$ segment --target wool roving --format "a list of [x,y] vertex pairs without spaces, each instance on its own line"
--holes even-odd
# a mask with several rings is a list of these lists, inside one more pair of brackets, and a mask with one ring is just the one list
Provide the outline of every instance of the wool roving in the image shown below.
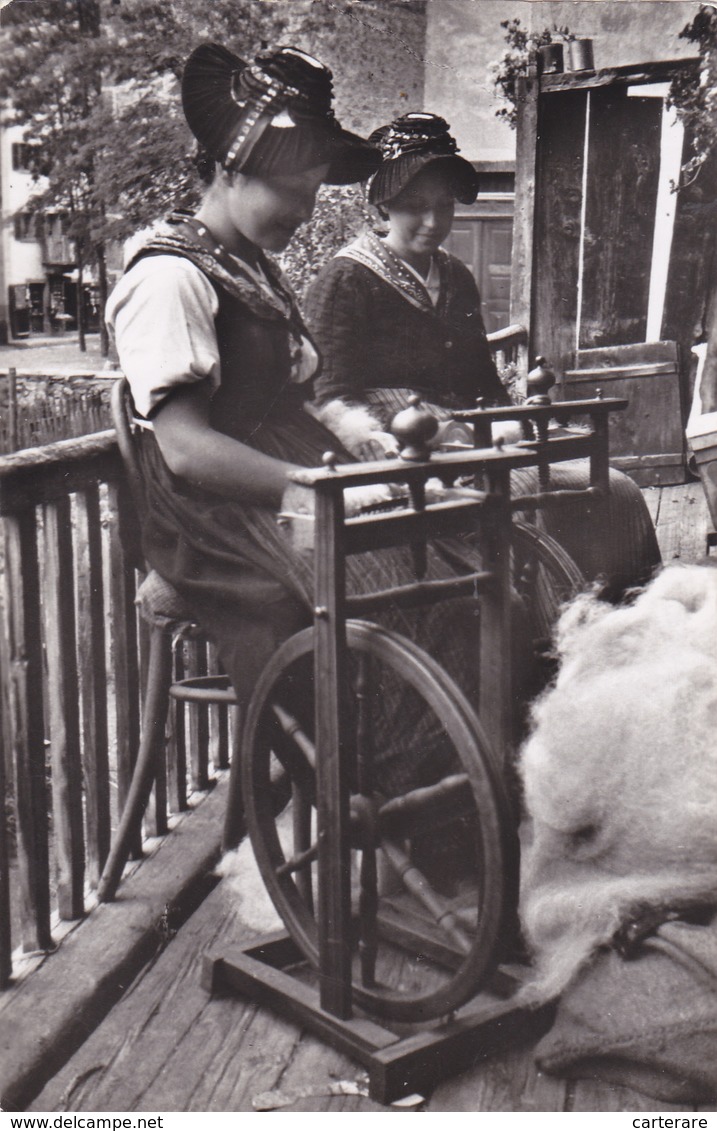
[[534,976],[523,992],[525,997],[540,1002],[558,996],[597,949],[610,943],[616,933],[639,909],[669,907],[687,902],[714,904],[717,892],[717,570],[708,566],[667,567],[629,604],[615,608],[585,594],[569,606],[559,622],[556,641],[560,662],[557,680],[532,709],[532,732],[521,753],[520,765],[528,817],[521,871],[520,913],[525,935],[534,957]]

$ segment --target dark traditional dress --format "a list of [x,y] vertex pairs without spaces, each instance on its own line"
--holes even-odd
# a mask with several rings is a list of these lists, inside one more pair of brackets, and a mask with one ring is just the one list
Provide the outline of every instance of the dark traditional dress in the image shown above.
[[[150,429],[141,431],[140,452],[146,496],[143,536],[147,560],[184,596],[202,626],[215,641],[241,701],[248,700],[258,674],[282,641],[312,621],[312,561],[294,552],[279,528],[275,511],[217,496],[171,474]],[[216,295],[215,331],[220,363],[220,374],[195,373],[193,379],[211,380],[215,385],[209,417],[214,428],[273,457],[305,466],[318,466],[325,451],[338,449],[339,460],[351,459],[328,430],[303,407],[312,385],[292,378],[292,350],[306,333],[289,291],[269,261],[260,255],[260,266],[273,294],[258,285],[254,271],[231,256],[217,256],[186,222],[147,243],[125,281],[151,256],[178,256],[178,271],[188,260],[210,281]],[[479,629],[477,600],[466,598],[416,613],[395,610],[381,616],[382,623],[414,639],[443,665],[475,703],[478,695]],[[445,741],[412,692],[387,684],[383,686],[385,722],[381,780],[393,792],[421,781],[434,780]],[[357,556],[347,561],[349,590],[357,592],[390,586],[410,578],[409,548]],[[439,546],[429,547],[428,577],[447,576],[476,568],[472,561],[447,563]],[[524,660],[528,644],[524,638],[515,649]],[[121,319],[115,299],[110,320]]]
[[[466,265],[441,250],[436,256],[441,286],[435,306],[420,280],[377,235],[368,232],[337,254],[319,273],[306,298],[306,320],[322,355],[322,370],[316,385],[319,406],[340,399],[350,405],[366,405],[384,430],[412,392],[418,393],[437,416],[447,419],[452,409],[472,407],[479,396],[489,404],[509,404],[509,398],[497,375],[482,320],[480,294]],[[541,525],[570,555],[588,580],[602,579],[610,596],[647,581],[661,561],[652,521],[640,490],[624,473],[610,471],[610,498],[606,508],[589,510],[580,501],[541,516]],[[587,461],[571,461],[550,469],[553,488],[582,489],[590,484]],[[515,494],[528,494],[539,489],[536,469],[514,471],[512,481]]]
[[369,232],[347,247],[328,263],[311,286],[306,299],[306,317],[322,352],[322,368],[315,384],[318,403],[339,397],[372,405],[384,428],[412,390],[445,409],[466,408],[482,396],[491,404],[510,404],[510,399],[498,377],[486,337],[477,289],[470,271],[459,259],[440,250],[435,260],[440,282],[438,300],[435,306],[417,276],[377,237]]

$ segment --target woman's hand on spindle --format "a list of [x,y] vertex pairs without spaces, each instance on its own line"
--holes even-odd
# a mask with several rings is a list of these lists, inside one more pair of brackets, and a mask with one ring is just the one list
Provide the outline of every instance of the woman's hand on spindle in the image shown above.
[[375,508],[384,507],[399,498],[403,498],[405,493],[399,486],[390,484],[377,484],[364,486],[351,487],[344,490],[344,508],[346,517],[351,517]]
[[518,421],[508,420],[504,421],[494,422],[491,425],[492,442],[501,441],[505,444],[511,445],[516,444],[523,439],[522,427]]
[[281,529],[294,551],[298,553],[312,552],[314,545],[314,529],[315,491],[290,481],[284,491],[277,519]]

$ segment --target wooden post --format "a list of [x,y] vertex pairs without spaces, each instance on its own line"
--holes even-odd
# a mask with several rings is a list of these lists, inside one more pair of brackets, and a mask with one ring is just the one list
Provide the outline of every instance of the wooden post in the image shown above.
[[9,449],[12,453],[17,450],[19,446],[18,425],[17,382],[17,370],[13,367],[8,368],[8,411],[9,433]]
[[[6,786],[5,748],[0,750],[0,989],[4,988],[9,982],[12,972],[12,943],[10,923],[11,915],[9,880],[9,863],[5,814],[7,797]],[[6,677],[4,648],[0,647],[0,681],[3,685]],[[3,709],[6,704],[3,699]]]
[[45,553],[45,589],[46,615],[45,630],[48,672],[48,693],[52,763],[53,823],[59,915],[63,920],[79,919],[84,913],[84,870],[83,791],[80,741],[79,702],[73,588],[72,536],[69,495],[44,505]]
[[487,497],[481,531],[481,551],[484,569],[495,575],[495,581],[487,590],[481,606],[480,653],[480,718],[486,728],[491,745],[500,763],[508,765],[514,742],[516,727],[512,694],[512,655],[510,553],[511,511],[510,506],[510,471],[488,464],[486,472]]
[[318,825],[318,907],[320,999],[322,1008],[338,1018],[351,1017],[351,931],[348,767],[344,765],[347,748],[343,731],[346,722],[340,709],[345,679],[346,650],[345,627],[345,555],[343,545],[343,496],[340,488],[316,490],[315,602],[315,653],[314,660]]
[[9,667],[10,729],[13,753],[18,859],[20,882],[20,913],[23,946],[25,950],[46,950],[51,948],[50,919],[48,833],[43,708],[42,652],[36,518],[34,507],[18,515],[5,517],[5,630],[8,643]]
[[[108,491],[109,506],[114,512],[115,521],[109,525],[110,588],[112,617],[112,641],[115,678],[115,711],[116,717],[118,806],[120,813],[125,806],[139,745],[139,683],[136,617],[134,602],[135,587],[132,566],[125,551],[130,541],[124,536],[128,526],[128,516],[132,511],[127,489],[120,484],[110,483]],[[132,859],[141,857],[141,835],[138,829],[131,851]]]
[[717,411],[717,269],[715,269],[709,300],[706,320],[707,342],[707,348],[700,387],[700,391],[702,402],[702,412],[706,414]]
[[[186,705],[184,701],[171,698],[170,703],[167,740],[168,754],[168,778],[169,808],[171,812],[183,812],[188,808],[187,799],[186,721]],[[172,645],[173,667],[172,681],[179,681],[185,677],[183,640],[177,640]]]
[[[517,84],[518,114],[516,137],[516,188],[511,276],[510,322],[525,326],[531,341],[532,322],[533,249],[535,208],[539,81],[536,69],[533,65],[526,79],[520,79]],[[520,360],[527,366],[527,353]]]
[[104,617],[104,590],[102,573],[101,524],[98,486],[77,494],[75,515],[77,556],[76,580],[78,670],[82,721],[86,830],[86,862],[90,886],[96,887],[109,850],[110,826],[107,688]]
[[[229,708],[222,704],[214,704],[209,706],[210,726],[210,747],[212,762],[215,769],[227,769],[229,765]],[[209,673],[214,674],[221,671],[215,645],[209,643],[207,648]]]

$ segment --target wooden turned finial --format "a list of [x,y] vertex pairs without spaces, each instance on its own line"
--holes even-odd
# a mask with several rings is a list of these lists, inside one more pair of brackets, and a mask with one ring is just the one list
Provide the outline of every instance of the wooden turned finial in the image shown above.
[[327,451],[322,455],[321,460],[322,464],[329,470],[334,471],[339,458],[336,453],[332,451]]
[[409,461],[420,462],[430,458],[430,443],[438,429],[438,421],[429,411],[421,407],[421,398],[413,393],[408,399],[408,407],[400,411],[392,420],[391,431],[398,442],[401,458]]
[[530,371],[527,377],[527,403],[549,405],[551,402],[547,392],[556,384],[555,374],[546,364],[546,359],[539,355],[536,359],[536,367]]

